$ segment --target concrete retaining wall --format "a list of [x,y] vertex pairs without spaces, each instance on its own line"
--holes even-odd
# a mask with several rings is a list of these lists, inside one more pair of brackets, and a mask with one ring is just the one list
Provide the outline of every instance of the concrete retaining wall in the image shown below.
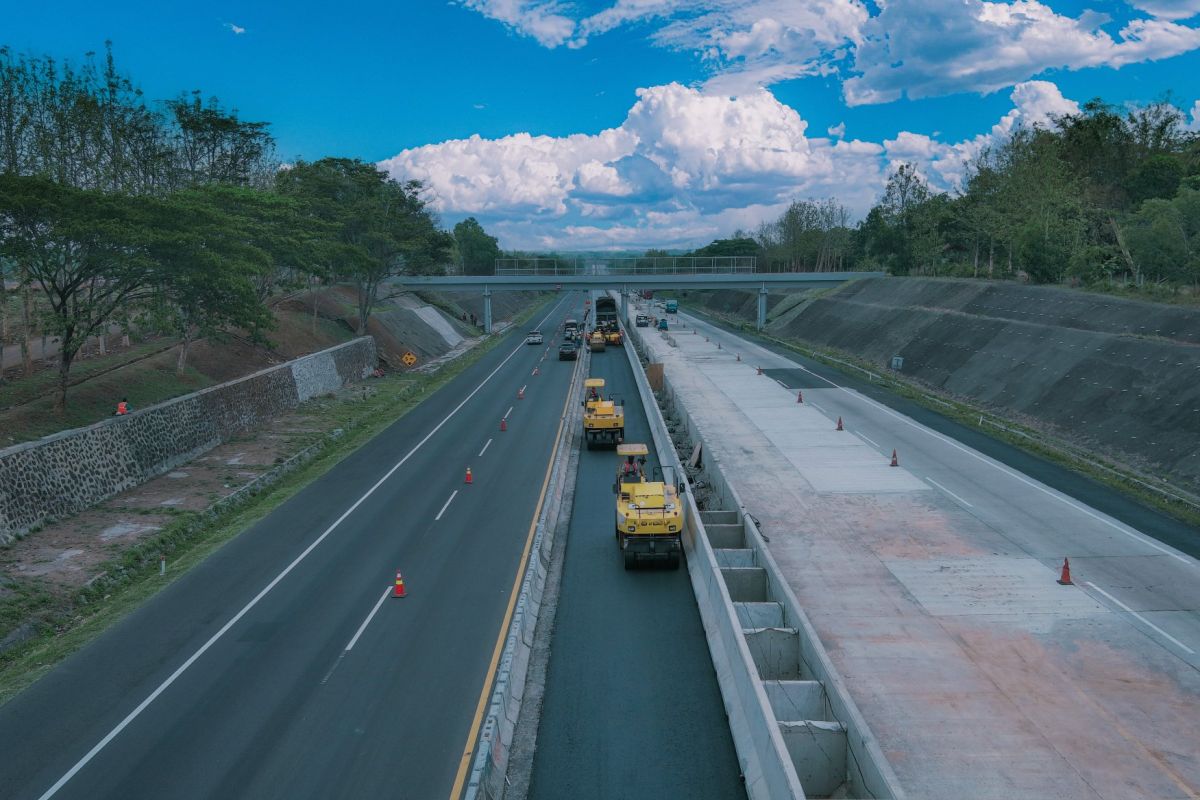
[[78,512],[167,471],[266,419],[292,408],[313,397],[333,391],[367,376],[376,366],[375,341],[368,336],[242,378],[94,424],[0,450],[0,543],[7,542],[44,522]]
[[[886,368],[895,354],[903,358],[902,374],[1006,414],[1044,423],[1048,430],[1121,461],[1170,476],[1185,488],[1200,489],[1200,310],[1111,297],[1052,287],[950,279],[884,278],[859,281],[806,303],[799,295],[772,295],[769,302],[768,334],[848,351]],[[751,292],[690,293],[686,301],[754,320],[756,296]]]

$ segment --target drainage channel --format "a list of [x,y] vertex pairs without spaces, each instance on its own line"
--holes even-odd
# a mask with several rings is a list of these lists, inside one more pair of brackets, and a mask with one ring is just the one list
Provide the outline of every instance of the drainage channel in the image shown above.
[[[612,448],[581,451],[572,514],[566,547],[528,793],[531,798],[689,797],[718,799],[745,797],[738,762],[702,624],[686,568],[625,570],[615,539],[613,480],[619,460]],[[620,397],[625,408],[626,441],[648,443],[652,456],[647,472],[660,465],[629,357],[617,348],[590,355],[590,376],[605,378],[607,395]]]

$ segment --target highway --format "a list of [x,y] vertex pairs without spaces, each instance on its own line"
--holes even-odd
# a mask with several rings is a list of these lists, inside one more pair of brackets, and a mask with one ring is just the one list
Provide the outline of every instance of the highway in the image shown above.
[[[574,362],[558,362],[552,330],[568,315],[579,316],[582,295],[573,292],[554,302],[541,325],[548,333],[546,346],[525,346],[522,331],[510,331],[496,347],[419,406],[0,709],[0,798],[449,797],[461,774],[517,579],[540,500]],[[388,598],[397,569],[405,575],[408,598]]]
[[[548,800],[559,798],[688,798],[696,800],[744,797],[737,758],[685,564],[675,571],[656,569],[625,570],[615,542],[613,481],[619,459],[611,447],[581,452],[572,516],[531,780],[530,797]],[[628,360],[623,352],[611,348],[590,358],[590,376],[605,378],[607,394],[624,400],[626,441],[653,444]],[[658,462],[652,456],[645,467],[651,476]]]

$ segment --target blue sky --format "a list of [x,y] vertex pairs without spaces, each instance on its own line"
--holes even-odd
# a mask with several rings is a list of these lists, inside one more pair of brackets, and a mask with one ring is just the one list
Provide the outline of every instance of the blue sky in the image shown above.
[[868,208],[896,162],[911,161],[940,188],[953,189],[971,158],[1017,125],[1038,124],[1098,94],[1115,104],[1155,100],[1169,90],[1188,115],[1200,112],[1200,0],[888,0],[702,0],[688,4],[658,0],[473,0],[390,3],[86,3],[7,3],[0,42],[21,51],[77,60],[111,38],[120,66],[154,99],[197,88],[240,110],[244,118],[271,121],[281,159],[351,156],[380,162],[397,176],[422,178],[447,223],[474,214],[510,248],[692,246],[774,217],[793,198],[836,196],[858,215]]

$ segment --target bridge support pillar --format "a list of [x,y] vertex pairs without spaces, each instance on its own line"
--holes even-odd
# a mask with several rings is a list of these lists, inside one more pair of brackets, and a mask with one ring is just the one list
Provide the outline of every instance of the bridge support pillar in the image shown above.
[[492,293],[489,287],[485,286],[483,293],[483,329],[486,334],[492,333],[493,322],[492,321]]
[[628,286],[621,286],[621,295],[620,316],[623,321],[628,321]]
[[757,330],[761,331],[766,327],[767,307],[768,290],[764,284],[760,289],[758,294],[757,313]]

